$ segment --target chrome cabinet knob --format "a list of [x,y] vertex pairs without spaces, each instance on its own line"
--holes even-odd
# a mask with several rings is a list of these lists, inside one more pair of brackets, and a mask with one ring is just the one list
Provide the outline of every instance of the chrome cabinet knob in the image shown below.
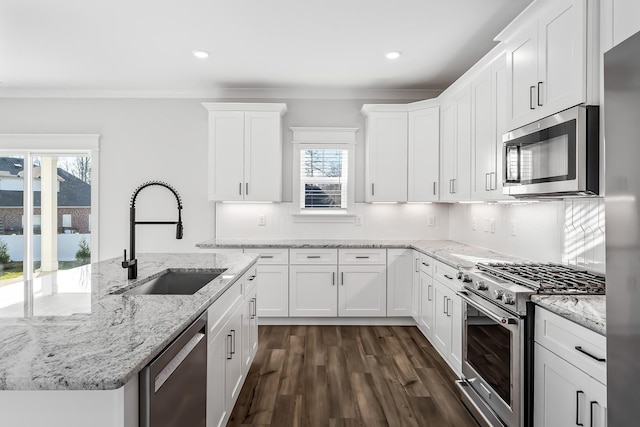
[[495,299],[501,300],[503,298],[504,292],[505,291],[499,290],[494,290],[494,295]]
[[488,289],[488,287],[484,281],[478,281],[475,286],[477,290],[479,290],[483,291]]

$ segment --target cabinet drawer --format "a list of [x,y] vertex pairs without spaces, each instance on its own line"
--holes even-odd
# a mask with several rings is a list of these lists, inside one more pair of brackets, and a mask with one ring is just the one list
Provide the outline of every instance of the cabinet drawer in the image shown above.
[[569,362],[602,383],[606,385],[606,361],[596,359],[606,359],[606,338],[599,334],[536,305],[535,312],[535,341],[546,348]]
[[246,248],[243,253],[250,254],[254,254],[259,255],[258,264],[262,265],[273,264],[280,264],[278,265],[288,264],[289,260],[289,249],[265,248]]
[[337,264],[337,249],[327,249],[319,248],[315,249],[312,248],[308,249],[290,249],[290,264]]
[[434,260],[433,265],[433,277],[454,291],[461,289],[461,285],[456,276],[458,271],[457,268],[448,265],[439,261]]
[[242,301],[242,288],[247,277],[247,273],[240,278],[216,300],[209,308],[207,312],[208,320],[207,326],[208,328],[208,342],[212,341],[220,330]]
[[434,275],[433,274],[433,270],[435,262],[435,260],[429,256],[421,253],[420,256],[420,264],[419,266],[420,270],[430,276]]
[[367,264],[386,265],[386,249],[339,249],[339,264],[348,264],[352,265],[356,264]]

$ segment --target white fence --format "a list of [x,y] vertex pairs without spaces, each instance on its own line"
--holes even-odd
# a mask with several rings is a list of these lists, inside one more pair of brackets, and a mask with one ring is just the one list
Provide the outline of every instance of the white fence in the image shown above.
[[[76,259],[76,253],[79,248],[80,241],[84,237],[90,246],[90,234],[58,234],[57,238],[58,246],[58,261],[71,261]],[[7,243],[11,261],[23,261],[24,235],[0,235],[0,241]],[[41,235],[34,235],[34,261],[40,261],[41,247]]]

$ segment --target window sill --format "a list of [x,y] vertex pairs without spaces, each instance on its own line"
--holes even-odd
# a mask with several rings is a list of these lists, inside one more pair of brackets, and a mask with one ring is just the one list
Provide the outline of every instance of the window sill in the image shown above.
[[292,222],[297,223],[355,223],[356,216],[355,214],[341,213],[301,213],[297,214],[292,214]]

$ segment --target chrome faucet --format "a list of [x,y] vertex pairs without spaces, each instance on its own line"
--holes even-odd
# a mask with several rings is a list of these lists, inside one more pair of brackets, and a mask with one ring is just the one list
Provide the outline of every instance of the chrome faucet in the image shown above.
[[[149,225],[154,224],[159,225],[176,224],[176,239],[182,239],[183,235],[183,226],[181,217],[182,203],[181,198],[177,191],[170,185],[161,181],[149,181],[144,183],[135,189],[131,197],[130,206],[130,258],[127,260],[127,249],[124,250],[124,260],[121,267],[128,269],[128,279],[137,279],[137,260],[135,257],[135,225],[140,224]],[[159,186],[164,187],[171,191],[176,198],[178,211],[178,221],[136,221],[135,208],[136,199],[141,190],[150,186]]]

